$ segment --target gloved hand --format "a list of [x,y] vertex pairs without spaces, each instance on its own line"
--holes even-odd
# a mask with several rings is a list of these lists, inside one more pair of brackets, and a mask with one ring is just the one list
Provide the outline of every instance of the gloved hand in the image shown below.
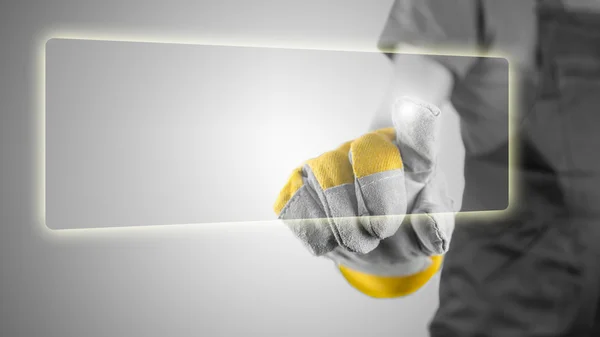
[[425,284],[441,265],[441,255],[447,251],[454,225],[453,204],[446,191],[444,178],[436,165],[439,142],[440,110],[436,107],[421,101],[405,97],[399,100],[393,110],[394,127],[371,132],[307,162],[293,172],[274,205],[277,214],[314,255],[327,257],[335,261],[345,278],[358,290],[373,297],[395,297],[412,293]]

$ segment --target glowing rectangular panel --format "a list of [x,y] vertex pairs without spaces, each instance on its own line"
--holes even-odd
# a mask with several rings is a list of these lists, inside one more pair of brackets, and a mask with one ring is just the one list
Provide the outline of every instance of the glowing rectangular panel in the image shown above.
[[[274,220],[272,204],[291,171],[304,161],[366,132],[392,76],[390,61],[380,53],[241,47],[52,39],[46,44],[46,171],[45,204],[47,226],[53,229],[63,229]],[[464,153],[461,143],[456,113],[448,106],[442,166],[449,178],[450,192],[459,200],[462,190],[462,160]]]

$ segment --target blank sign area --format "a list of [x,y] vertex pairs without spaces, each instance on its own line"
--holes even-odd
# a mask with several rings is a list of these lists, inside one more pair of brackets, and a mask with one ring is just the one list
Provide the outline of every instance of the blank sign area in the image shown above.
[[[273,202],[292,170],[304,161],[366,132],[391,78],[391,64],[379,53],[145,43],[52,39],[46,46],[46,225],[52,229],[62,229],[258,221],[274,220]],[[454,197],[460,199],[462,184],[462,149],[456,112],[447,106],[444,148],[449,148],[440,159]]]

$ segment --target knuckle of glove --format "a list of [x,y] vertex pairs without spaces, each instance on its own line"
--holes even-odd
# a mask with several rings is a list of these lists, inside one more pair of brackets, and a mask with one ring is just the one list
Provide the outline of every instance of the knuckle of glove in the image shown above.
[[377,247],[380,240],[392,236],[403,221],[397,217],[387,218],[387,215],[404,215],[406,211],[406,202],[402,159],[399,151],[394,142],[395,130],[391,128],[369,133],[349,142],[343,144],[335,150],[327,152],[316,158],[310,159],[302,167],[295,169],[275,201],[274,210],[280,219],[319,219],[326,218],[327,221],[304,221],[288,224],[296,236],[301,239],[313,254],[323,254],[333,248],[333,242],[350,251],[362,254],[368,253]]

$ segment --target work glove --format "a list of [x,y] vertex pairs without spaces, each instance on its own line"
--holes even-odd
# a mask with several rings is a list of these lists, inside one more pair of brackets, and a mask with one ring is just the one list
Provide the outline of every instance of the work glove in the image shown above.
[[329,258],[334,261],[347,281],[358,290],[372,297],[396,297],[410,294],[424,285],[440,268],[443,254],[447,251],[454,226],[453,203],[447,192],[444,176],[437,168],[441,111],[432,104],[403,96],[392,108],[393,127],[370,132],[316,158],[310,159],[294,171],[277,199],[273,209],[312,254]]

